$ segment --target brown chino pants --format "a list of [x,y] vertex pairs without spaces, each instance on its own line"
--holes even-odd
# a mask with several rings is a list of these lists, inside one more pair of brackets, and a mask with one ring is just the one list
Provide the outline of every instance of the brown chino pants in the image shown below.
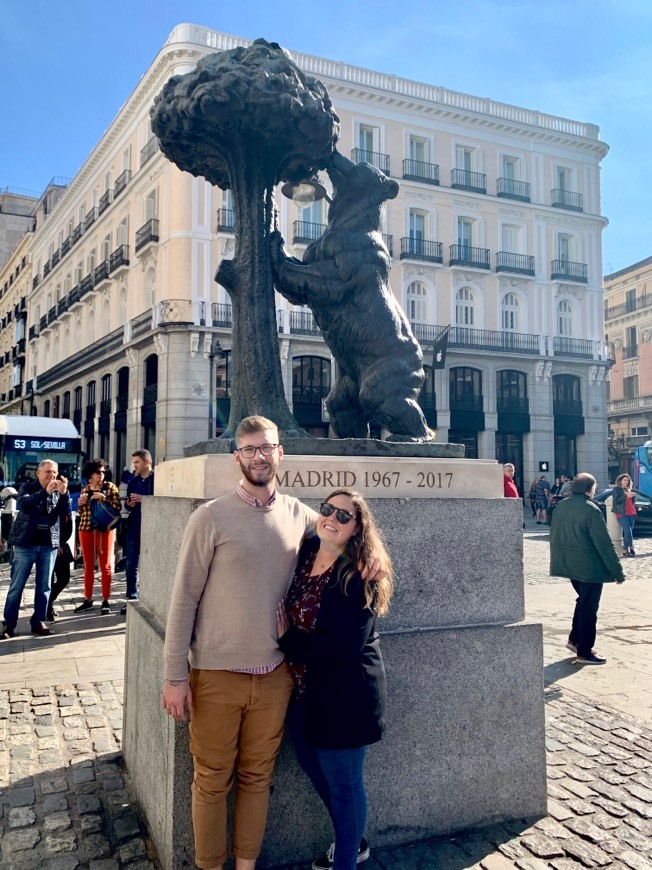
[[266,823],[270,787],[275,761],[283,734],[284,721],[293,685],[293,681],[285,662],[270,673],[263,675],[240,674],[226,671],[191,670],[190,682],[193,698],[193,710],[190,722],[190,747],[194,763],[194,775],[192,789],[192,811],[195,841],[196,863],[199,868],[213,868],[227,859],[227,796],[232,786],[235,772],[236,786],[233,827],[233,851],[235,856],[245,859],[256,859],[260,851]]

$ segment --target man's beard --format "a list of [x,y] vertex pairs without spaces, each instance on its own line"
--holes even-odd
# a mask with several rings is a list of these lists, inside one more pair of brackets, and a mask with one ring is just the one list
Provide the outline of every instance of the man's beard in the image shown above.
[[264,476],[260,476],[261,469],[258,470],[259,476],[255,478],[248,467],[241,463],[240,464],[240,468],[245,479],[254,486],[266,486],[275,479],[277,467],[272,463],[268,463],[268,467],[267,472]]

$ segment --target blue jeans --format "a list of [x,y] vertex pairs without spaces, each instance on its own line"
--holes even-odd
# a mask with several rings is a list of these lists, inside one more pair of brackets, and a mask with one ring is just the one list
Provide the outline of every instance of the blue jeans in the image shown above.
[[622,530],[623,542],[623,550],[626,552],[633,548],[633,529],[636,518],[635,516],[622,515],[617,518]]
[[35,566],[35,582],[34,611],[30,620],[33,628],[39,623],[45,621],[50,591],[50,584],[57,553],[57,549],[49,546],[38,546],[26,547],[14,546],[11,565],[11,577],[4,610],[4,621],[9,628],[16,629],[23,591],[33,566]]
[[138,534],[127,532],[125,547],[126,571],[126,594],[128,598],[138,598],[139,576],[139,564],[141,540],[139,528]]
[[328,749],[311,746],[306,742],[304,734],[305,709],[302,701],[293,698],[289,711],[287,722],[295,747],[300,765],[308,776],[327,809],[333,824],[335,835],[335,849],[333,870],[355,870],[359,846],[365,830],[367,815],[367,804],[363,778],[363,768],[366,746],[348,749]]

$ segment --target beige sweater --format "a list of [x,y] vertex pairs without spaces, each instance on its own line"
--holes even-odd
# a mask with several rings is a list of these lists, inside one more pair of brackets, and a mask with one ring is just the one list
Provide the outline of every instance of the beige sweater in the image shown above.
[[285,596],[295,568],[299,547],[308,526],[314,523],[317,514],[295,498],[277,492],[275,503],[270,507],[252,507],[234,492],[200,506],[191,517],[183,537],[167,622],[165,645],[165,679],[184,679],[188,672],[188,658],[193,669],[229,670],[271,665],[282,657],[277,641],[276,612],[278,604]]

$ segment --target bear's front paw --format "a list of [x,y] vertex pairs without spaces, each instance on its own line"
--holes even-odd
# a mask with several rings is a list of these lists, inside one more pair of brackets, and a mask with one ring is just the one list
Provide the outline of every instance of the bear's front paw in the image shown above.
[[285,257],[284,246],[284,240],[282,235],[279,231],[275,231],[270,234],[269,240],[271,261],[275,264],[282,262]]

